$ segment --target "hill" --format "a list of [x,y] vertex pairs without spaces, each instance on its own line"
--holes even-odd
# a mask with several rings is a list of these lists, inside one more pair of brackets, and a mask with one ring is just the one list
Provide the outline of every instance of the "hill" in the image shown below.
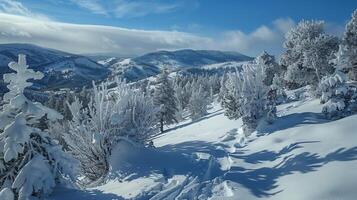
[[[107,68],[84,56],[72,54],[56,50],[41,47],[29,44],[0,44],[0,76],[11,71],[8,67],[8,63],[17,59],[18,54],[23,54],[27,55],[27,61],[30,67],[36,71],[42,71],[46,76],[41,80],[35,82],[35,87],[43,89],[58,89],[67,87],[68,88],[80,88],[91,83],[93,79],[95,81],[106,79],[110,72]],[[5,84],[0,84],[3,89]]]

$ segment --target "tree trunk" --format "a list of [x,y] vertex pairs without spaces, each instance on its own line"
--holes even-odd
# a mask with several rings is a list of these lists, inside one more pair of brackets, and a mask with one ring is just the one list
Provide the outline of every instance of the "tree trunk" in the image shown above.
[[162,117],[160,120],[160,132],[163,133],[164,131],[164,121]]

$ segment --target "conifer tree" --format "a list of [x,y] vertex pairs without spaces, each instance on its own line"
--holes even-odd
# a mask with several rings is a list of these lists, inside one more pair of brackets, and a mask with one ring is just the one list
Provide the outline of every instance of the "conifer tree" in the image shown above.
[[344,34],[343,41],[343,45],[345,46],[346,50],[346,56],[348,60],[348,61],[351,65],[348,70],[349,72],[349,77],[353,80],[357,80],[357,10],[355,10],[352,15],[351,19],[346,26],[346,30]]
[[321,101],[324,105],[323,106],[322,113],[329,119],[337,119],[343,117],[357,111],[357,92],[355,87],[350,87],[346,73],[346,69],[350,69],[351,64],[348,55],[348,51],[345,45],[340,45],[339,51],[336,54],[336,58],[332,61],[335,65],[335,72],[331,75],[323,77],[320,84],[320,88],[322,92]]
[[209,103],[209,96],[207,92],[203,89],[202,85],[198,84],[197,83],[194,87],[188,106],[190,112],[190,116],[192,120],[195,120],[207,114],[207,107]]
[[158,75],[157,82],[157,86],[155,90],[154,97],[154,104],[160,108],[158,115],[160,130],[162,133],[164,130],[164,124],[171,124],[175,122],[177,122],[176,115],[177,110],[178,111],[175,97],[175,93],[172,82],[171,81],[169,77],[169,73],[167,69],[164,69],[161,74]]
[[41,198],[50,193],[58,180],[69,176],[73,178],[77,162],[71,157],[62,151],[62,147],[53,139],[48,131],[39,128],[40,120],[45,118],[50,121],[55,121],[62,118],[60,114],[53,110],[44,106],[40,103],[31,101],[24,96],[24,89],[32,85],[28,80],[30,79],[37,80],[43,78],[43,74],[28,68],[25,55],[19,55],[18,62],[12,62],[8,65],[16,73],[4,74],[4,81],[10,84],[6,87],[10,90],[4,96],[5,106],[4,104],[0,111],[0,184],[4,189],[1,193],[7,196],[12,196],[11,193],[19,200],[26,200],[32,196],[40,197]]

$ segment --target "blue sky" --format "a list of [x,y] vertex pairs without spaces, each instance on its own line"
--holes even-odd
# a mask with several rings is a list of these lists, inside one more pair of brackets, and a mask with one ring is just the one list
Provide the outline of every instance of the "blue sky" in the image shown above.
[[[55,41],[40,41],[38,33],[34,33],[21,26],[19,20],[41,20],[61,28],[67,36],[67,40],[75,40],[69,36],[72,29],[68,25],[73,24],[102,25],[119,28],[115,32],[126,31],[135,32],[138,40],[142,39],[144,43],[135,42],[131,44],[116,38],[114,33],[106,30],[104,35],[101,27],[97,26],[90,29],[81,27],[79,32],[83,35],[103,34],[102,43],[106,42],[111,43],[119,48],[104,47],[97,49],[99,53],[114,52],[128,50],[120,54],[138,54],[161,49],[198,48],[202,48],[239,51],[251,55],[255,55],[265,49],[277,55],[282,49],[283,37],[287,30],[294,26],[300,19],[314,19],[325,20],[327,32],[338,35],[342,33],[346,23],[349,19],[353,10],[357,8],[357,0],[351,0],[273,0],[268,1],[258,0],[40,0],[0,0],[0,13],[4,13],[3,20],[9,19],[10,15],[24,17],[21,19],[13,20],[17,35],[24,35],[18,40],[21,42],[28,41],[32,43],[54,47]],[[97,46],[85,45],[81,48],[71,48],[69,42],[68,47],[58,44],[60,49],[79,53],[96,53],[95,49],[89,49]],[[155,38],[157,45],[148,44],[147,38],[139,34],[145,34],[150,39]],[[53,39],[49,36],[42,36],[48,40]],[[16,42],[14,37],[7,42]],[[127,38],[134,41],[136,37],[131,37]],[[7,35],[15,35],[7,31]],[[30,22],[35,26],[36,22]],[[5,39],[0,40],[4,44]],[[63,24],[52,24],[60,22]],[[25,35],[29,36],[26,40]],[[44,30],[41,34],[45,34]]]
[[[261,0],[124,0],[41,0],[22,0],[21,2],[26,6],[36,12],[42,13],[58,21],[73,23],[97,24],[102,25],[116,26],[128,28],[159,30],[177,30],[182,31],[197,32],[201,34],[207,34],[206,31],[213,33],[222,31],[239,29],[245,32],[250,32],[262,25],[268,24],[279,18],[290,18],[298,22],[302,19],[317,19],[324,20],[330,23],[339,24],[345,23],[349,18],[353,10],[357,8],[357,0],[271,0],[267,1]],[[119,7],[129,10],[122,13]]]

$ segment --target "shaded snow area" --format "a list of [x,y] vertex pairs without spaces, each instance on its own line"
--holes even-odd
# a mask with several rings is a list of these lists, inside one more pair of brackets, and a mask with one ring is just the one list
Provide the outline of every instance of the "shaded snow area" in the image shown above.
[[268,199],[295,200],[336,199],[351,200],[357,198],[357,114],[337,121],[326,121],[321,115],[321,106],[317,100],[295,102],[279,106],[278,111],[279,118],[273,125],[261,124],[256,132],[249,136],[244,136],[241,132],[241,121],[228,120],[218,106],[210,110],[210,114],[195,122],[187,121],[180,123],[154,139],[155,148],[142,148],[123,141],[114,151],[111,160],[111,171],[107,181],[104,185],[85,190],[56,189],[50,200],[61,200],[96,199],[100,200],[119,199],[215,199],[219,200],[228,199]]

